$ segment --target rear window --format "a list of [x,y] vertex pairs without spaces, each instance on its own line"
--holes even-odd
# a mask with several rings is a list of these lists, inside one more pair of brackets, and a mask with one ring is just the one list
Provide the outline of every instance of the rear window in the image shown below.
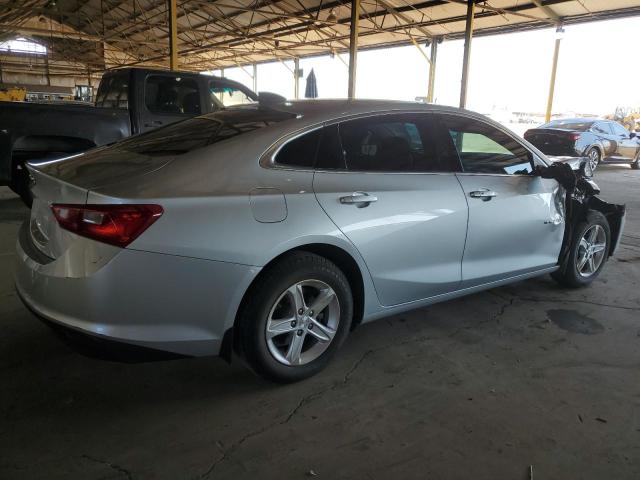
[[180,122],[133,137],[118,144],[119,148],[131,152],[148,155],[180,155],[257,129],[295,117],[297,116],[289,112],[244,110],[246,111],[226,111],[213,115],[194,118]]
[[128,93],[129,87],[127,74],[120,73],[107,76],[104,77],[99,86],[96,98],[96,106],[104,108],[115,108],[128,109]]
[[590,121],[584,122],[578,122],[574,120],[568,121],[561,120],[557,120],[544,124],[537,128],[553,128],[566,130],[581,131],[586,131],[590,129],[594,122]]

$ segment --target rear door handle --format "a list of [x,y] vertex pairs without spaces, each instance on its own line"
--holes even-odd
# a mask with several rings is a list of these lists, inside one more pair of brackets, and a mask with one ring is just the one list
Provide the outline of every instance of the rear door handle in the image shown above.
[[163,122],[158,120],[153,120],[153,121],[145,123],[144,126],[146,127],[159,126],[163,124]]
[[497,193],[488,189],[480,189],[482,190],[471,191],[469,195],[473,198],[478,198],[483,200],[484,201],[488,201],[497,196]]
[[339,199],[341,204],[355,205],[359,208],[367,207],[369,204],[378,200],[378,198],[374,196],[370,195],[365,192],[355,192],[350,195],[341,197]]

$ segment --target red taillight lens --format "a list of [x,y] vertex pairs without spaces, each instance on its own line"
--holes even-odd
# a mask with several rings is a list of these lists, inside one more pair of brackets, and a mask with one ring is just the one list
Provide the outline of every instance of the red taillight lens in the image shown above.
[[570,136],[571,140],[575,142],[576,141],[580,138],[580,134],[576,133],[571,133]]
[[134,240],[162,215],[163,209],[160,205],[146,204],[135,205],[131,204],[107,205],[87,205],[53,204],[51,208],[60,226],[68,231],[99,241],[121,247],[125,247]]

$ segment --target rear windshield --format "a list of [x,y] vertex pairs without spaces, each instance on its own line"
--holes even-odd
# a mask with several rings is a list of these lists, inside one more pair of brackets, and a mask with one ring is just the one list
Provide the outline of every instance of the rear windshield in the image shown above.
[[221,111],[212,115],[193,118],[186,120],[136,136],[119,143],[117,147],[126,151],[147,155],[180,155],[266,126],[296,117],[294,113],[254,109]]
[[573,120],[565,121],[561,120],[557,120],[545,124],[538,128],[553,128],[566,130],[581,131],[585,131],[589,130],[594,123],[593,121],[586,121],[582,122]]

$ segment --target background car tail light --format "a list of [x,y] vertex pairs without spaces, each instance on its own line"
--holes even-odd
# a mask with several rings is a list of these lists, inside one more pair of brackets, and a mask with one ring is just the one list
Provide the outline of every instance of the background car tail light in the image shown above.
[[121,247],[127,246],[141,234],[164,213],[161,205],[145,204],[90,205],[53,204],[51,208],[58,222],[61,227],[76,234],[106,243]]

